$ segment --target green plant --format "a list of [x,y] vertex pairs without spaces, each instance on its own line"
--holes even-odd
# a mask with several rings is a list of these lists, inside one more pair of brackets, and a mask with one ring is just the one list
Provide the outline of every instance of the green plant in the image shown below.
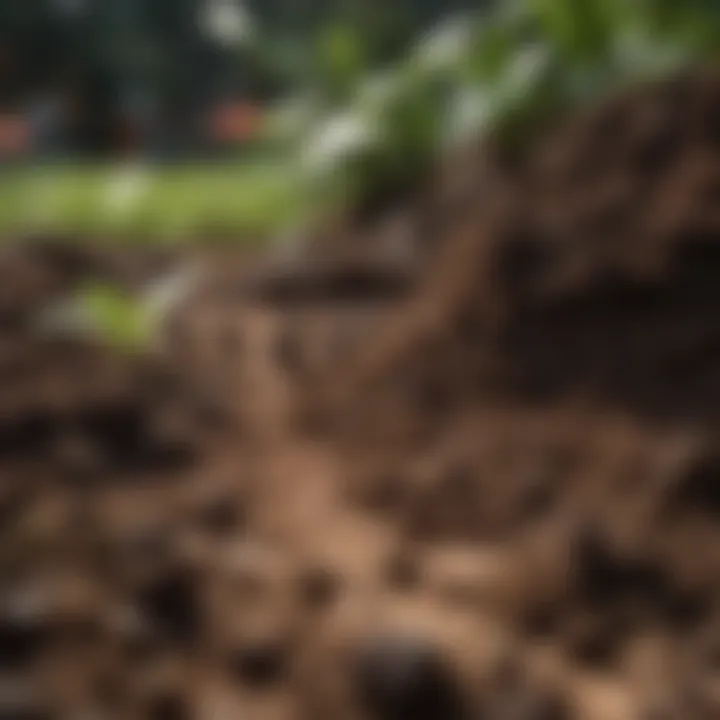
[[720,38],[720,8],[707,0],[690,0],[682,3],[659,0],[519,0],[500,3],[483,14],[451,19],[419,42],[407,60],[365,82],[346,109],[346,115],[354,117],[357,128],[364,127],[362,142],[337,147],[334,157],[325,158],[326,187],[336,187],[339,181],[359,203],[367,195],[400,183],[409,183],[431,164],[439,149],[455,142],[464,142],[469,135],[493,132],[496,140],[514,151],[532,139],[535,130],[557,114],[587,98],[602,94],[615,85],[650,78],[681,68],[697,58],[713,57]]
[[134,352],[147,348],[155,331],[152,314],[144,303],[127,292],[113,285],[101,283],[93,283],[80,288],[76,296],[76,302],[88,321],[88,329],[105,343],[125,352]]

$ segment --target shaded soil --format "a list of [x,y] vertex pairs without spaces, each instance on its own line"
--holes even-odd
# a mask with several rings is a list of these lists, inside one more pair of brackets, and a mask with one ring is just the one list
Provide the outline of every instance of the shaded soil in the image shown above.
[[104,278],[136,287],[184,257],[31,243],[7,251],[0,264],[0,717],[73,718],[340,720],[702,720],[720,717],[720,437],[720,214],[720,78],[699,73],[615,96],[555,129],[522,159],[455,159],[428,196],[368,225],[357,241],[271,261],[203,250],[204,280],[167,321],[160,350],[149,356],[122,356],[82,340],[39,334],[31,322],[38,312],[84,277]]

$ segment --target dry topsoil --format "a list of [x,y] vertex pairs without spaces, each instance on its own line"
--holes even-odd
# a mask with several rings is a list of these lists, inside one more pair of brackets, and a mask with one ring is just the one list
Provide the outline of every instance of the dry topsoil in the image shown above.
[[[22,245],[2,262],[0,359],[0,717],[301,720],[701,720],[720,717],[720,542],[720,76],[699,72],[618,94],[553,129],[522,157],[491,156],[467,168],[443,176],[423,240],[427,256],[418,265],[345,259],[236,273],[229,257],[208,255],[209,279],[173,317],[158,358],[123,357],[85,342],[37,335],[27,318],[87,274],[135,284],[166,261],[124,251],[120,256]],[[419,223],[411,206],[406,221],[388,224],[390,237]]]

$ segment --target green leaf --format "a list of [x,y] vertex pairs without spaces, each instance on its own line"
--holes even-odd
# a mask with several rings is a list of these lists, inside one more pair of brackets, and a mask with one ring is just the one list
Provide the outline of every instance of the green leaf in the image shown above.
[[341,97],[349,93],[366,68],[366,52],[362,37],[352,26],[345,24],[334,24],[325,28],[318,41],[319,71],[331,95]]
[[147,346],[152,328],[149,315],[141,303],[129,294],[116,287],[106,284],[92,283],[80,289],[78,300],[90,320],[94,331],[109,345],[125,351],[136,351]]
[[607,12],[607,0],[529,0],[531,9],[543,33],[570,61],[580,62],[597,61],[606,56],[615,30],[613,19]]

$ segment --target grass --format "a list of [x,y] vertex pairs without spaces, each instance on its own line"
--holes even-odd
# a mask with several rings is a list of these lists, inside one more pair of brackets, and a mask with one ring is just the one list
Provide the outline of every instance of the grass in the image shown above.
[[310,214],[312,204],[309,191],[297,167],[265,161],[228,164],[206,164],[168,168],[104,166],[100,165],[52,166],[6,170],[0,177],[0,236],[47,228],[55,232],[129,238],[158,241],[178,241],[203,234],[256,237],[279,231]]

